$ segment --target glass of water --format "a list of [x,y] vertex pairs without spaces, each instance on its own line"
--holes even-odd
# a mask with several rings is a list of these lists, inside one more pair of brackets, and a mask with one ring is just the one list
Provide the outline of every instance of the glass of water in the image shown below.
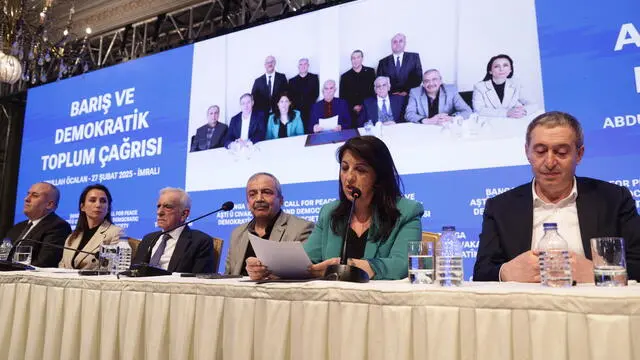
[[608,287],[615,286],[627,286],[627,278],[626,261],[624,245],[624,239],[619,237],[601,237],[590,239],[595,281],[596,286],[604,286]]
[[21,263],[25,265],[29,265],[31,264],[32,252],[32,246],[28,245],[21,245],[17,246],[13,256],[13,261],[16,262]]
[[432,284],[434,280],[434,253],[433,242],[412,241],[408,243],[408,266],[409,279],[412,284]]

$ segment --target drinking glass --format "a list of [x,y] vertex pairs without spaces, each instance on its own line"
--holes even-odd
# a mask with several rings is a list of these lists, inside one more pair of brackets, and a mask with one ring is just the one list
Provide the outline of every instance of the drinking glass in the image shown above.
[[591,245],[592,260],[594,268],[594,276],[596,286],[603,286],[607,287],[620,286],[627,286],[627,277],[626,262],[624,244],[624,239],[619,237],[600,237],[590,239]]
[[434,280],[434,253],[433,242],[412,241],[408,243],[408,262],[409,266],[408,271],[409,275],[409,279],[412,284],[432,284]]
[[15,253],[14,251],[13,260],[15,262],[21,263],[25,265],[29,265],[31,264],[32,252],[32,246],[28,245],[17,245]]

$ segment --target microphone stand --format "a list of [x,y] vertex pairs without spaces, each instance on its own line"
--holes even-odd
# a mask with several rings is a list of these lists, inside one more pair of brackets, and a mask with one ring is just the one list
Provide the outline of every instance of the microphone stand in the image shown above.
[[118,278],[121,275],[132,277],[166,276],[172,274],[172,272],[149,264],[153,248],[159,239],[164,235],[203,218],[221,211],[229,211],[233,209],[234,203],[230,201],[227,201],[219,208],[215,210],[183,223],[161,232],[150,244],[146,251],[145,262],[138,264],[132,264],[129,270],[124,271],[117,274]]
[[355,208],[356,200],[360,197],[361,193],[360,189],[354,188],[352,194],[353,199],[345,232],[343,239],[343,244],[340,261],[340,264],[330,265],[325,269],[324,278],[326,280],[345,281],[350,282],[365,283],[370,280],[367,272],[355,266],[347,265],[347,243],[350,226]]
[[32,270],[36,269],[32,266],[14,262],[12,260],[16,250],[19,245],[24,242],[31,243],[36,243],[55,248],[67,250],[75,251],[89,255],[93,255],[97,260],[99,257],[99,252],[91,252],[77,249],[61,245],[50,243],[45,242],[33,239],[24,238],[17,241],[12,247],[8,255],[7,260],[3,261],[0,261],[0,271],[9,271]]

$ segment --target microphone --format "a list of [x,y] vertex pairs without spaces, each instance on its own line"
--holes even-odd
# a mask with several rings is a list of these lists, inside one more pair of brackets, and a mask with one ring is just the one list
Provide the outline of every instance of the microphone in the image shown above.
[[215,210],[178,225],[161,232],[150,244],[145,253],[145,261],[139,264],[132,264],[130,270],[124,271],[118,274],[132,277],[139,277],[156,276],[171,275],[172,272],[150,265],[149,263],[152,254],[153,248],[159,239],[164,235],[196,221],[222,211],[231,211],[234,207],[234,203],[231,201],[227,201],[221,205],[221,207]]
[[357,199],[361,197],[362,193],[357,187],[353,187],[351,194],[353,198],[347,224],[343,238],[343,245],[340,260],[340,264],[334,265],[329,265],[326,269],[324,275],[324,280],[332,280],[365,283],[369,281],[369,277],[367,272],[357,267],[353,266],[347,265],[347,243],[349,231]]
[[91,252],[77,249],[74,248],[33,239],[23,238],[15,243],[10,250],[6,261],[0,263],[0,271],[32,270],[35,268],[30,265],[25,265],[20,263],[16,263],[12,261],[14,255],[17,248],[20,244],[24,242],[31,243],[36,243],[55,248],[68,250],[75,251],[89,255],[93,255],[98,260],[100,251],[95,252]]

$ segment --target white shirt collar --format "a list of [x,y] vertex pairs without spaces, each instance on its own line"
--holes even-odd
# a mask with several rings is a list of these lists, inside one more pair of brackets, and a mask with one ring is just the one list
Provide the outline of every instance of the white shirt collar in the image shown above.
[[[557,204],[559,206],[573,202],[575,202],[578,194],[577,189],[577,181],[574,175],[573,181],[573,185],[571,193],[565,198],[560,200]],[[546,202],[541,198],[537,195],[535,188],[535,177],[532,182],[533,207],[536,207],[546,205],[552,205]]]
[[171,237],[171,238],[176,240],[179,239],[180,236],[184,229],[187,225],[183,226],[182,226],[168,233]]
[[398,54],[393,53],[393,58],[394,64],[395,66],[396,58],[398,57],[400,58],[400,62],[402,66],[404,52],[402,52]]

